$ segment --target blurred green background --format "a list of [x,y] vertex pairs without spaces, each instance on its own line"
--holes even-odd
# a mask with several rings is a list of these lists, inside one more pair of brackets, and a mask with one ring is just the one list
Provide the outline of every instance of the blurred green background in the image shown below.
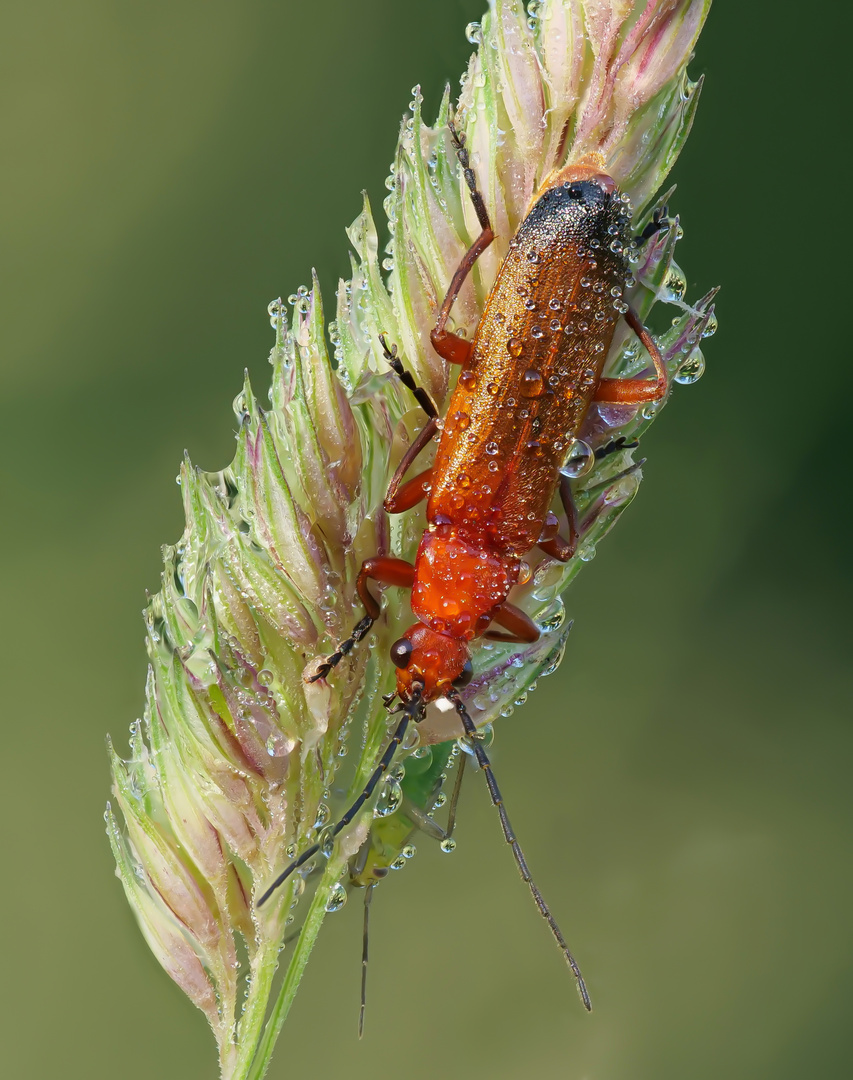
[[[691,298],[722,282],[719,335],[707,343],[708,374],[696,388],[680,388],[644,446],[649,462],[640,498],[567,598],[576,622],[564,666],[498,732],[494,758],[513,818],[538,878],[582,962],[597,1009],[588,1017],[516,874],[481,784],[464,792],[458,851],[449,858],[424,841],[413,864],[376,892],[367,1036],[356,1042],[361,910],[355,902],[327,921],[270,1075],[544,1078],[587,1080],[849,1077],[853,1052],[853,905],[849,656],[850,560],[846,558],[847,432],[851,382],[836,299],[848,259],[837,232],[847,197],[835,157],[842,74],[797,4],[718,0],[690,71],[708,76],[694,132],[675,174]],[[268,381],[268,300],[294,291],[317,265],[327,296],[348,265],[344,228],[358,213],[362,186],[378,208],[401,114],[418,81],[433,112],[445,79],[457,80],[470,49],[462,31],[484,0],[269,2],[52,0],[9,8],[2,47],[3,424],[3,810],[5,867],[2,1074],[15,1078],[214,1077],[214,1044],[204,1021],[149,956],[115,879],[101,818],[108,791],[105,731],[126,748],[125,729],[140,712],[145,665],[140,614],[146,588],[158,588],[159,544],[177,539],[183,522],[174,478],[184,447],[205,468],[220,468],[233,456],[233,401],[246,366],[261,391]]]

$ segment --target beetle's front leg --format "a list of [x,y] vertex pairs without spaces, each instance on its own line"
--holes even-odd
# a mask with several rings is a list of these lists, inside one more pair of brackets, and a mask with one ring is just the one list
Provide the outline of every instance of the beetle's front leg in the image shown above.
[[364,561],[356,581],[356,590],[365,607],[367,613],[355,626],[350,636],[338,645],[335,651],[313,667],[310,674],[303,675],[305,682],[312,683],[325,678],[369,631],[380,614],[380,605],[368,588],[368,581],[373,580],[384,584],[406,588],[411,588],[414,582],[415,570],[413,565],[403,560],[388,556],[376,556]]

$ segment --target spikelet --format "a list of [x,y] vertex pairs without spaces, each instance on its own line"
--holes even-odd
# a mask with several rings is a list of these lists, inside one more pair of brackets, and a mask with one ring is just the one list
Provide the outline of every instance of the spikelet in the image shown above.
[[[364,813],[259,912],[256,899],[294,854],[319,839],[369,777],[389,735],[381,694],[392,688],[387,649],[410,619],[402,590],[385,590],[382,615],[371,634],[326,682],[306,684],[302,671],[316,656],[329,652],[362,614],[353,587],[362,559],[381,551],[412,559],[423,524],[422,509],[390,519],[381,508],[389,478],[424,419],[382,357],[380,331],[396,344],[406,366],[440,404],[446,399],[450,373],[431,348],[428,337],[453,271],[479,230],[446,129],[452,109],[465,136],[498,238],[479,261],[453,310],[455,329],[472,336],[496,271],[538,185],[553,169],[595,151],[630,200],[638,235],[652,219],[655,197],[691,127],[700,88],[685,71],[711,0],[547,0],[524,7],[515,0],[493,0],[483,22],[467,27],[474,52],[455,106],[446,92],[434,126],[424,124],[418,87],[402,127],[385,205],[392,238],[383,257],[368,203],[351,227],[352,277],[338,287],[335,321],[326,326],[317,282],[268,308],[275,335],[269,408],[262,408],[247,380],[234,405],[240,432],[235,460],[219,473],[206,473],[185,460],[180,476],[187,525],[178,544],[164,548],[162,587],[145,613],[150,667],[143,720],[134,725],[127,761],[111,752],[115,800],[105,816],[120,878],[146,939],[164,969],[207,1016],[217,1041],[223,1078],[262,1077],[324,915],[343,903],[355,854],[377,867],[404,866],[413,821],[434,809],[440,774],[454,762],[455,714],[433,708]],[[541,640],[527,647],[479,642],[465,701],[478,725],[489,724],[559,664],[569,631],[560,594],[634,496],[642,475],[627,446],[596,461],[579,481],[580,555],[565,566],[542,557],[513,597],[543,628]],[[674,252],[681,230],[676,219],[639,241],[627,298],[644,319],[657,300],[675,305],[676,319],[658,342],[674,382],[693,383],[705,367],[698,342],[716,328],[712,293],[689,305]],[[570,465],[582,474],[590,449],[641,435],[661,409],[594,406]],[[648,359],[627,330],[615,338],[606,374],[640,375]],[[282,960],[283,986],[273,995],[273,979]]]

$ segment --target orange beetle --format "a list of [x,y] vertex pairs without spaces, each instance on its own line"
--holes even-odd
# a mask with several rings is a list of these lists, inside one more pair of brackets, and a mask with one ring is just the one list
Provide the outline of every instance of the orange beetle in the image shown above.
[[[523,557],[537,545],[555,560],[569,561],[577,545],[577,528],[569,475],[563,471],[592,401],[635,405],[662,399],[667,391],[666,371],[657,346],[623,298],[629,273],[630,220],[625,201],[600,161],[590,159],[554,172],[541,186],[502,263],[471,342],[446,329],[451,307],[477,258],[495,238],[462,138],[451,124],[451,135],[482,230],[455,272],[430,338],[438,355],[462,368],[447,411],[433,466],[404,483],[404,475],[441,426],[431,398],[417,386],[383,338],[386,358],[426,411],[428,420],[395,471],[383,506],[390,513],[404,512],[428,496],[427,524],[414,564],[385,555],[367,559],[358,574],[357,591],[368,612],[348,638],[310,674],[311,681],[325,677],[369,630],[381,610],[367,582],[411,588],[414,623],[392,647],[401,718],[374,773],[358,798],[331,830],[332,838],[350,823],[371,796],[412,722],[421,720],[427,703],[443,696],[453,703],[483,773],[520,871],[573,972],[586,1009],[592,1007],[580,970],[532,877],[507,816],[484,746],[457,690],[471,677],[470,642],[477,637],[530,643],[541,633],[531,618],[506,600],[518,580]],[[604,379],[602,373],[619,317],[623,315],[652,357],[655,379]],[[261,897],[259,904],[320,849],[315,843],[284,870]],[[550,506],[558,489],[567,519],[567,536],[562,536]]]

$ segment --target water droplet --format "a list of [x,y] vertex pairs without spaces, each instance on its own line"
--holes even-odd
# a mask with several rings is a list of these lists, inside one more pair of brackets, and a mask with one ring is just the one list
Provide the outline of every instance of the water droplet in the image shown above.
[[274,679],[274,673],[268,669],[262,669],[258,672],[257,679],[259,684],[265,687],[271,685]]
[[563,642],[559,649],[555,653],[540,673],[540,677],[545,677],[554,673],[560,665],[566,650],[566,642]]
[[345,905],[347,898],[346,888],[339,882],[333,885],[326,902],[325,907],[326,912],[331,913],[338,911]]
[[470,370],[465,370],[460,373],[458,381],[461,386],[467,391],[472,392],[476,388],[478,380],[475,372]]
[[390,816],[399,808],[403,798],[402,788],[397,780],[389,779],[382,784],[374,810],[374,817],[379,818]]
[[536,618],[537,625],[543,633],[552,632],[560,628],[565,620],[565,609],[562,600],[558,598]]
[[705,370],[705,361],[701,350],[697,347],[692,351],[687,359],[683,362],[675,376],[675,382],[681,385],[691,385],[700,379]]
[[445,853],[450,853],[455,850],[457,845],[455,840],[451,837],[448,837],[440,842],[440,850]]
[[546,601],[554,598],[562,578],[563,568],[560,564],[547,560],[538,567],[534,575],[533,583],[534,587],[532,595],[535,600]]
[[529,398],[536,398],[541,396],[545,390],[545,384],[541,374],[536,370],[532,368],[528,368],[524,373],[521,380],[520,391],[523,396]]
[[685,275],[674,261],[670,267],[669,271],[660,291],[660,298],[666,302],[678,302],[683,300],[687,287]]
[[709,317],[706,326],[702,333],[702,337],[705,338],[712,336],[718,330],[718,322],[716,314],[712,312]]
[[511,356],[516,357],[520,356],[523,348],[523,343],[521,339],[516,337],[513,337],[507,340],[507,350]]
[[465,35],[470,44],[481,45],[483,40],[482,29],[480,22],[472,21],[465,27]]
[[465,431],[470,425],[470,416],[465,411],[458,411],[453,414],[452,418],[457,431]]
[[320,802],[317,808],[317,812],[314,825],[314,829],[318,829],[325,825],[330,816],[330,807],[324,802]]
[[322,831],[318,840],[321,854],[326,858],[331,858],[334,851],[335,843],[335,830],[334,825],[325,827]]
[[415,845],[411,844],[406,844],[401,851],[402,856],[406,859],[412,859],[416,853],[416,849]]
[[574,439],[562,471],[568,478],[576,478],[584,475],[592,469],[595,460],[594,453],[589,445],[580,439]]

